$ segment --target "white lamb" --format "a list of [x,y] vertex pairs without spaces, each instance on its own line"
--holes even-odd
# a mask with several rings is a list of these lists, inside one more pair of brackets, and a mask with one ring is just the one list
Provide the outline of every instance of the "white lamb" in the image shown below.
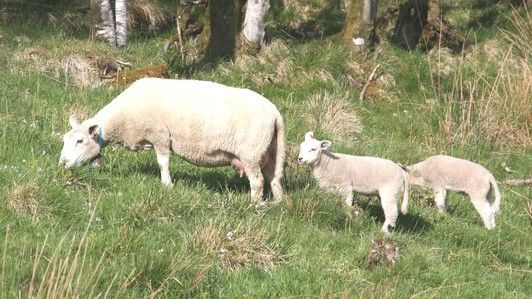
[[301,144],[298,159],[298,163],[309,165],[313,168],[313,175],[321,187],[337,192],[345,196],[345,201],[348,206],[353,205],[353,192],[369,195],[379,195],[385,218],[381,231],[388,233],[388,226],[395,227],[398,214],[398,195],[403,189],[403,199],[401,207],[401,212],[406,215],[408,206],[408,187],[407,174],[399,165],[392,161],[376,157],[358,156],[330,152],[331,141],[325,140],[321,141],[314,139],[313,132],[306,132],[305,139]]
[[72,115],[70,119],[71,130],[64,135],[64,144],[59,163],[64,163],[67,168],[79,165],[98,157],[102,148],[109,143],[119,143],[134,151],[149,146],[154,147],[161,172],[161,180],[164,185],[173,186],[169,170],[169,160],[172,152],[195,165],[212,167],[217,166],[232,165],[241,175],[246,174],[250,183],[252,200],[255,204],[262,197],[264,180],[270,183],[275,200],[280,201],[283,194],[281,183],[283,174],[285,155],[285,137],[282,116],[274,105],[264,97],[250,90],[225,86],[220,84],[205,81],[146,78],[137,81],[92,117],[79,124]]
[[[466,193],[470,198],[472,203],[482,219],[485,227],[489,230],[495,228],[495,218],[496,214],[500,213],[500,208],[501,196],[495,178],[485,167],[470,161],[444,155],[436,155],[416,164],[406,167],[411,184],[424,186],[432,189],[436,193],[434,201],[437,207],[442,213],[445,209],[446,205],[446,195],[448,190]],[[495,198],[491,204],[488,200],[489,194],[493,194]]]

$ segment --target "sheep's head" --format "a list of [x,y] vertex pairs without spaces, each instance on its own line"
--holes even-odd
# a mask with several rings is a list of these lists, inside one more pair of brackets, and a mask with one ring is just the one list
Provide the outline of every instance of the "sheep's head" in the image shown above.
[[300,164],[313,165],[319,162],[321,155],[323,150],[328,150],[331,145],[331,141],[325,140],[321,141],[314,139],[313,132],[306,132],[304,141],[300,145],[300,149],[298,157],[298,161]]
[[98,141],[99,127],[98,125],[89,120],[79,124],[73,115],[68,119],[72,129],[63,136],[63,140],[64,144],[61,153],[59,164],[64,164],[66,169],[67,168],[78,166],[86,162],[94,159],[100,155],[101,145]]

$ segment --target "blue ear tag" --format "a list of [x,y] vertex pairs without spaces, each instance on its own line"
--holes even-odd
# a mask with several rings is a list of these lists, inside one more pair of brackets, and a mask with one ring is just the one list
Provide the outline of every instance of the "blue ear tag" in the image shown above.
[[99,129],[97,141],[100,148],[100,152],[98,156],[91,161],[91,166],[95,168],[100,166],[100,160],[103,156],[102,152],[104,144],[103,132],[100,125]]
[[103,148],[104,144],[103,132],[101,128],[101,126],[99,126],[98,139],[99,140],[97,140],[100,147],[101,148]]

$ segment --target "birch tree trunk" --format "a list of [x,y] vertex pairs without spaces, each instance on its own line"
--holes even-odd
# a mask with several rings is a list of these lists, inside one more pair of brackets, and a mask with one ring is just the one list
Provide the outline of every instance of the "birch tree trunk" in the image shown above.
[[243,35],[247,42],[250,42],[254,44],[259,46],[263,44],[264,40],[265,32],[265,18],[270,7],[269,0],[247,0],[247,6],[243,26]]
[[366,23],[370,23],[370,24],[375,22],[377,18],[377,12],[378,0],[364,0],[364,6],[363,19]]
[[116,46],[119,48],[125,47],[127,43],[127,0],[115,0],[115,14],[116,42]]
[[116,44],[116,34],[115,27],[114,14],[112,5],[111,0],[100,0],[100,11],[102,22],[97,31],[96,36],[105,40],[112,44]]

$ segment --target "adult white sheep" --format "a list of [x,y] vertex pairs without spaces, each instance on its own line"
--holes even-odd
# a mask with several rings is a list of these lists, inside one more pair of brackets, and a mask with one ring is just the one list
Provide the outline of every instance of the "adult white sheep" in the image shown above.
[[337,192],[345,196],[345,201],[348,206],[353,205],[353,192],[369,195],[379,195],[385,218],[381,231],[388,233],[388,226],[395,227],[398,215],[398,195],[403,189],[403,198],[401,208],[403,214],[407,214],[408,204],[408,185],[407,174],[399,165],[392,161],[376,157],[358,156],[330,152],[331,141],[325,140],[321,141],[314,139],[313,132],[306,132],[304,140],[301,144],[298,159],[298,163],[309,165],[313,168],[313,175],[318,182],[320,186],[334,192]]
[[193,164],[210,167],[232,165],[241,175],[246,174],[250,183],[252,200],[255,204],[262,197],[264,180],[270,183],[275,201],[281,200],[283,193],[281,182],[283,174],[285,158],[285,136],[282,116],[274,105],[264,97],[250,90],[232,87],[205,81],[146,78],[135,82],[111,102],[93,116],[79,124],[72,115],[70,119],[71,130],[64,135],[64,145],[61,153],[60,164],[64,163],[66,168],[73,167],[94,159],[99,156],[102,148],[109,143],[120,143],[132,150],[142,149],[146,146],[152,146],[155,150],[163,184],[169,186],[173,185],[169,170],[169,160],[172,152]]
[[[420,185],[430,188],[436,193],[434,201],[438,209],[442,212],[446,209],[446,200],[447,190],[462,192],[467,194],[475,208],[480,215],[486,228],[491,231],[495,226],[495,215],[500,213],[500,208],[501,196],[494,176],[484,167],[476,163],[466,160],[444,155],[436,155],[416,164],[406,167],[411,185]],[[488,199],[490,194],[495,197],[491,205]]]

